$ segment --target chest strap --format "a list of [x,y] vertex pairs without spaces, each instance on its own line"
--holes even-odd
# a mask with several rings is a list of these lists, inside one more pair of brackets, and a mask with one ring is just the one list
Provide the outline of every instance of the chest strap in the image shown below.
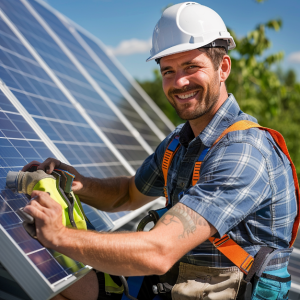
[[[286,156],[290,162],[293,174],[294,183],[298,209],[296,218],[293,225],[292,236],[291,241],[289,246],[292,247],[297,235],[300,221],[300,194],[296,170],[288,152],[284,139],[280,133],[272,129],[263,127],[253,122],[244,120],[235,123],[225,130],[214,143],[211,148],[206,148],[203,150],[194,166],[192,181],[193,187],[199,181],[201,165],[206,155],[212,147],[213,148],[227,133],[239,130],[246,130],[252,128],[258,128],[269,132],[279,147]],[[213,245],[244,273],[247,275],[255,259],[241,247],[226,234],[219,239],[219,238],[210,237],[209,240]],[[167,200],[166,205],[169,203],[167,189],[167,174],[173,158],[180,146],[179,141],[179,137],[175,137],[170,143],[164,155],[162,167],[165,185],[164,186],[164,192]]]
[[167,184],[167,179],[168,171],[172,162],[174,156],[180,147],[179,138],[179,136],[175,136],[174,138],[169,144],[165,152],[163,157],[162,168],[164,179],[164,193],[166,200],[166,206],[168,205],[169,201],[168,197]]

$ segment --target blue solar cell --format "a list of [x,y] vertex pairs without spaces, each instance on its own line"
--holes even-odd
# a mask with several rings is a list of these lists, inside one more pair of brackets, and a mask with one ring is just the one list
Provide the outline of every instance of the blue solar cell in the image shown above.
[[131,212],[119,212],[117,213],[107,213],[107,215],[112,219],[110,220],[115,221],[123,217],[129,213]]

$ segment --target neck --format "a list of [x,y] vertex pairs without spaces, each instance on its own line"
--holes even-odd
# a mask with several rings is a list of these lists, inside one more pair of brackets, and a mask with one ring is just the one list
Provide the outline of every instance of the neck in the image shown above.
[[226,100],[228,98],[228,94],[226,90],[224,91],[226,92],[221,92],[219,99],[209,112],[208,112],[204,115],[198,118],[193,120],[189,120],[189,122],[195,136],[196,137],[203,131],[210,122],[219,109]]

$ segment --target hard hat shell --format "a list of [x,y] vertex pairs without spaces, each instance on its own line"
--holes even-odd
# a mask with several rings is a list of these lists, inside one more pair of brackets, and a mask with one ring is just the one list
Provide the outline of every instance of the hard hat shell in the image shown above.
[[228,40],[228,49],[230,50],[235,48],[235,43],[233,39],[220,16],[213,10],[207,7],[194,2],[185,2],[174,5],[166,9],[159,20],[154,29],[152,40],[152,48],[150,51],[150,57],[146,60],[148,61],[169,55],[199,48],[219,39]]

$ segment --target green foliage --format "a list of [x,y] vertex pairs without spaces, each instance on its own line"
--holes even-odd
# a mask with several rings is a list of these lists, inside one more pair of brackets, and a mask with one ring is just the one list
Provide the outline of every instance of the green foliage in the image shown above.
[[[282,133],[286,141],[289,151],[298,171],[298,177],[300,173],[300,109],[300,83],[296,81],[296,73],[292,70],[285,72],[276,67],[284,56],[283,52],[279,52],[268,55],[264,53],[273,45],[265,33],[269,30],[279,30],[282,25],[281,20],[272,20],[258,25],[254,30],[250,32],[244,37],[238,38],[232,30],[230,31],[237,45],[236,49],[230,52],[232,63],[232,68],[231,73],[226,82],[227,91],[233,93],[243,111],[257,118],[259,124],[275,129]],[[179,125],[182,121],[176,114],[174,109],[169,105],[161,87],[162,83],[160,72],[156,69],[154,72],[154,80],[141,82],[141,85],[149,95],[161,108],[175,125]]]

